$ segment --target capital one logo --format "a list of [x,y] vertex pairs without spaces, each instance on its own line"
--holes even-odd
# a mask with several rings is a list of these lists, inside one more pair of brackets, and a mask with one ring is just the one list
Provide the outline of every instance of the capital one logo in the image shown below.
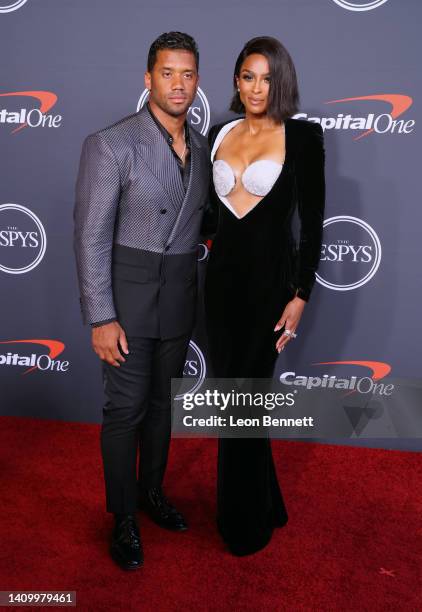
[[0,205],[0,271],[11,274],[23,274],[31,271],[40,263],[44,256],[47,243],[46,232],[39,218],[29,209],[21,205],[8,203]]
[[[49,339],[23,339],[21,340],[8,340],[0,341],[0,367],[14,367],[27,368],[22,372],[22,376],[28,374],[37,370],[41,371],[60,372],[67,372],[69,367],[69,361],[63,361],[56,358],[62,354],[65,349],[65,344],[61,341]],[[40,349],[45,351],[39,355]]]
[[12,12],[22,7],[27,1],[28,0],[17,0],[14,2],[10,2],[10,0],[0,0],[0,14],[5,13]]
[[[391,372],[391,365],[387,363],[383,362],[364,360],[342,360],[340,361],[328,361],[313,363],[312,366],[351,366],[359,368],[359,372],[366,371],[364,376],[355,376],[357,375],[342,377],[326,373],[316,376],[298,375],[292,371],[287,371],[282,373],[279,378],[281,383],[290,387],[300,387],[310,390],[316,388],[346,390],[345,396],[355,393],[388,396],[392,394],[395,388],[394,384],[383,382],[379,382],[383,379]],[[369,369],[370,375],[366,375]]]
[[[210,107],[206,96],[202,89],[198,87],[197,93],[192,105],[188,108],[187,118],[191,126],[204,135],[206,135],[210,121]],[[149,97],[149,93],[148,89],[144,89],[139,99],[136,110],[138,112],[144,105]]]
[[333,0],[336,4],[348,10],[353,11],[368,11],[376,8],[386,3],[388,0],[370,0],[372,1],[365,0],[355,1],[357,0],[352,1],[346,0]]
[[[33,91],[21,91],[0,93],[0,98],[6,98],[0,102],[8,105],[0,109],[0,123],[12,127],[17,124],[19,126],[14,128],[11,132],[13,134],[27,127],[36,128],[57,128],[61,126],[62,116],[47,113],[56,104],[58,97],[53,92],[47,91],[35,90]],[[39,108],[34,105],[33,98],[39,103]]]
[[176,400],[182,400],[185,393],[194,393],[201,387],[206,375],[206,364],[204,356],[198,345],[192,340],[190,340],[183,373],[184,379],[179,393],[175,397]]
[[380,240],[374,229],[367,223],[361,219],[352,216],[340,215],[324,220],[324,235],[319,268],[316,277],[317,282],[327,288],[339,291],[346,291],[359,288],[371,280],[379,268],[382,252]]
[[388,112],[377,113],[373,112],[358,115],[345,112],[341,112],[334,116],[310,116],[305,112],[297,113],[294,118],[306,119],[320,124],[324,131],[331,130],[364,131],[356,136],[353,140],[359,140],[373,133],[382,134],[408,134],[414,131],[416,120],[408,118],[400,118],[413,104],[413,98],[404,94],[374,94],[372,95],[358,96],[326,101],[325,104],[348,104],[356,102],[364,104],[357,105],[364,110],[370,102],[370,110],[387,105]]

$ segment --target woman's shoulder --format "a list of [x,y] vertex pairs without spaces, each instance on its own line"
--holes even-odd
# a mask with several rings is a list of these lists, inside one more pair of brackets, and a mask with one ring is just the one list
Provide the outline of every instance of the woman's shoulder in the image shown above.
[[209,130],[208,135],[208,141],[210,146],[212,146],[214,142],[216,137],[223,128],[234,122],[237,122],[245,118],[242,116],[240,117],[235,117],[219,123],[214,124]]
[[290,119],[286,119],[286,123],[288,123],[292,131],[302,135],[311,137],[316,134],[322,135],[323,132],[320,124],[313,121],[309,121],[306,119],[295,119],[292,117],[288,118]]
[[323,131],[321,126],[319,123],[311,121],[304,119],[300,119],[290,118],[286,120],[286,126],[288,126],[292,134],[296,135],[298,138],[306,140],[311,139],[322,140],[323,136]]
[[305,150],[309,152],[313,151],[320,152],[324,150],[324,142],[323,129],[319,123],[314,122],[303,119],[295,119],[291,118],[286,121],[286,130],[288,146],[290,146],[296,154],[302,155]]
[[[304,119],[289,118],[285,120],[286,128],[290,137],[292,142],[298,146],[313,143],[323,145],[323,132],[321,124]],[[225,132],[230,128],[230,124],[237,122],[245,118],[241,116],[229,119],[225,121],[214,124],[209,130],[208,135],[208,140],[211,150],[218,135]]]

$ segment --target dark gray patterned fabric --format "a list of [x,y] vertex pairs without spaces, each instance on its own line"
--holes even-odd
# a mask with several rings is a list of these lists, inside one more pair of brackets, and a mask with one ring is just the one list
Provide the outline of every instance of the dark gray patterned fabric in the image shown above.
[[208,192],[209,176],[208,144],[206,138],[190,127],[191,155],[191,170],[188,188],[186,193],[177,163],[164,137],[144,106],[139,112],[87,137],[83,144],[76,187],[74,244],[81,297],[81,306],[84,322],[91,323],[116,318],[113,295],[111,270],[113,243],[156,253],[166,253],[166,257],[196,252],[200,226]]

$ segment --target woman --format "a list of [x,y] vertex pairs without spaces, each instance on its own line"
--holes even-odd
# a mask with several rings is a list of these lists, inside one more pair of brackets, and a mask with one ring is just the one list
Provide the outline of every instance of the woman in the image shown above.
[[[323,137],[321,125],[291,118],[297,111],[299,98],[295,68],[288,52],[279,41],[271,37],[257,37],[246,43],[236,62],[233,79],[235,90],[230,109],[245,116],[212,127],[209,134],[213,172],[210,209],[205,224],[206,229],[216,229],[208,264],[205,285],[205,307],[211,363],[215,377],[271,378],[278,354],[293,338],[312,288],[320,255],[325,194]],[[249,439],[221,438],[219,442],[218,467],[218,528],[230,551],[237,556],[257,552],[269,542],[274,528],[287,523],[287,514],[276,476],[269,438]],[[297,255],[290,224],[297,203],[301,228]]]

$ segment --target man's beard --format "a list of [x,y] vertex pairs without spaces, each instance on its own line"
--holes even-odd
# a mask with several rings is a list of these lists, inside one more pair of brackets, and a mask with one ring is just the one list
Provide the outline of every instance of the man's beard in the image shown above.
[[173,117],[179,117],[182,115],[187,114],[189,108],[192,102],[192,101],[187,102],[186,106],[183,106],[183,108],[175,108],[169,104],[167,100],[161,101],[154,100],[158,107],[164,112]]

